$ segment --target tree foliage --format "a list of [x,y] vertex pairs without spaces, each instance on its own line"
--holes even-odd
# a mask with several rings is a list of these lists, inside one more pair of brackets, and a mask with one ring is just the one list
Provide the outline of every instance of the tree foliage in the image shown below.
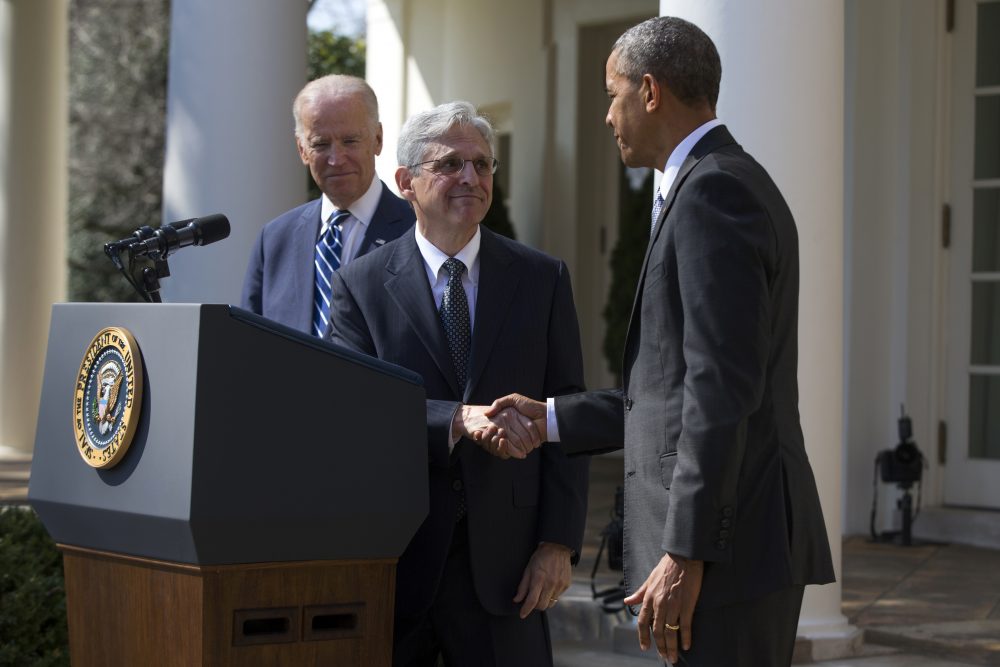
[[622,358],[634,296],[649,239],[650,227],[649,223],[652,212],[653,174],[652,170],[637,190],[632,188],[623,166],[620,178],[619,221],[618,239],[611,255],[610,264],[612,275],[607,302],[602,314],[607,325],[603,345],[604,355],[610,371],[620,378]]
[[335,34],[331,31],[310,31],[308,39],[308,63],[307,76],[310,81],[325,75],[334,73],[351,75],[361,77],[365,77],[365,64],[366,44],[363,38],[353,38]]
[[19,667],[28,665],[56,667],[69,664],[68,635],[61,555],[32,510],[13,508],[0,509],[0,667]]
[[507,207],[504,201],[504,194],[498,182],[494,181],[493,194],[493,198],[490,206],[482,222],[482,224],[492,231],[512,239],[516,239],[514,228],[510,219]]
[[138,298],[103,253],[103,243],[127,236],[141,225],[159,226],[162,216],[162,201],[170,0],[71,0],[69,8],[69,298],[76,301],[134,301]]

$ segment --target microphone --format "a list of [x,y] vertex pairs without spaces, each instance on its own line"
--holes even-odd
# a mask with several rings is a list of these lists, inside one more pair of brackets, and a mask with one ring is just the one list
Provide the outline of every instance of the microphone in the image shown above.
[[118,242],[131,250],[133,256],[151,256],[155,258],[165,259],[169,254],[179,249],[193,245],[201,246],[210,244],[228,237],[230,233],[230,223],[224,214],[213,214],[207,216],[169,223],[154,231],[146,227],[138,229],[131,237]]

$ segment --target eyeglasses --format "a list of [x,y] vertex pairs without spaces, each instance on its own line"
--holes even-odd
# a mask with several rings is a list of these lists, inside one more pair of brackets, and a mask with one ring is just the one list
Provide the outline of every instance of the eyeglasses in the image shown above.
[[414,168],[426,165],[431,165],[430,170],[437,174],[446,175],[453,175],[460,172],[464,169],[466,162],[471,162],[475,171],[479,176],[484,177],[495,173],[499,164],[498,160],[494,158],[481,157],[467,160],[457,156],[446,156],[435,160],[430,160],[412,165],[408,168]]

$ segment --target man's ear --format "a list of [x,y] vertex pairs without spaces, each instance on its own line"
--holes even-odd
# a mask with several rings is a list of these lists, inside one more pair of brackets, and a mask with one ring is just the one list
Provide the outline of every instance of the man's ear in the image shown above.
[[399,166],[395,173],[395,178],[398,190],[403,199],[412,202],[416,200],[415,194],[412,187],[413,176],[409,168],[405,166]]
[[307,148],[305,147],[301,138],[297,134],[295,138],[297,150],[301,160],[303,164],[309,166],[310,164],[308,152]]
[[383,145],[383,134],[382,125],[379,121],[376,125],[374,136],[375,142],[374,155],[380,155]]
[[657,110],[662,104],[663,89],[660,83],[649,73],[643,75],[640,91],[646,111],[653,112]]

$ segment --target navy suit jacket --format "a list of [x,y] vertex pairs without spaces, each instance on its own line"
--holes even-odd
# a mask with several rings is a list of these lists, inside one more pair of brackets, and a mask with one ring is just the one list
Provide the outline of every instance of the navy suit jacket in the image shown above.
[[790,585],[831,582],[834,574],[823,514],[800,428],[797,381],[798,239],[792,214],[767,172],[737,144],[725,127],[714,127],[694,146],[668,192],[642,267],[627,335],[623,361],[623,390],[606,390],[556,398],[556,412],[561,442],[568,452],[591,452],[625,444],[625,581],[629,593],[640,586],[666,552],[706,562],[699,606],[707,608],[751,600]]
[[[243,286],[241,304],[243,308],[306,333],[312,333],[314,289],[314,251],[320,228],[321,199],[316,199],[284,213],[270,222],[262,229],[252,250]],[[397,238],[412,227],[415,217],[410,203],[395,196],[383,182],[379,203],[355,258],[362,256],[372,249]]]
[[[459,487],[465,487],[470,558],[475,589],[484,608],[493,614],[514,614],[518,608],[512,601],[529,558],[541,541],[563,544],[580,553],[586,513],[589,457],[570,459],[556,446],[542,446],[523,460],[499,460],[468,441],[460,440],[450,456],[447,445],[453,413],[459,404],[488,404],[500,396],[516,391],[540,399],[583,389],[582,356],[578,325],[567,268],[562,262],[482,228],[480,271],[467,387],[458,386],[444,330],[434,302],[423,259],[412,233],[347,265],[335,274],[331,312],[331,341],[349,348],[409,368],[423,376],[427,398],[428,442],[412,444],[428,448],[430,513],[397,563],[396,614],[410,617],[427,611],[434,598],[448,554],[455,522]],[[391,419],[392,406],[386,406],[386,418]]]

